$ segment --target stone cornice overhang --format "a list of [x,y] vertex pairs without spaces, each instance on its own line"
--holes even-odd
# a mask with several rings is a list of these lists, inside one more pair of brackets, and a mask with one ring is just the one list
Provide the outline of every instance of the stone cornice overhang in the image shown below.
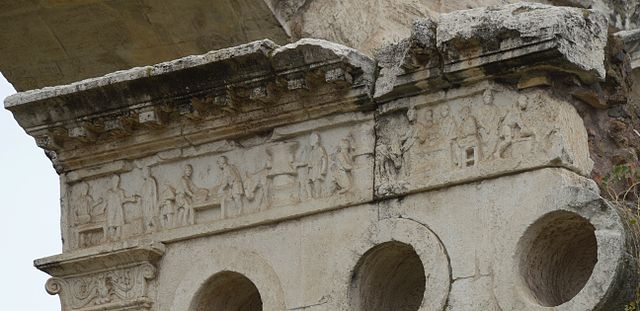
[[161,151],[168,146],[180,147],[263,132],[280,125],[312,119],[339,112],[372,110],[371,94],[373,89],[375,65],[373,60],[352,49],[321,40],[305,39],[280,47],[267,39],[156,65],[131,69],[63,86],[47,88],[16,94],[6,99],[5,107],[10,110],[21,125],[47,153],[59,173],[120,159],[135,158]]
[[165,247],[162,243],[152,242],[125,242],[115,245],[107,245],[90,249],[80,250],[70,254],[64,254],[38,259],[34,261],[34,266],[43,271],[55,277],[65,277],[71,275],[78,275],[105,270],[111,270],[115,268],[133,264],[146,262],[155,263],[162,257],[165,251]]
[[376,83],[375,100],[379,103],[413,94],[428,93],[489,79],[516,84],[520,87],[527,87],[546,84],[557,75],[575,77],[578,82],[587,87],[604,81],[606,77],[605,56],[608,37],[607,32],[607,21],[604,15],[594,10],[550,6],[527,3],[520,3],[511,5],[454,12],[441,15],[439,20],[425,19],[414,22],[410,36],[397,44],[389,45],[376,55],[381,69]]
[[607,20],[602,14],[591,10],[521,3],[488,9],[478,9],[442,14],[438,20],[419,20],[414,23],[411,35],[400,42],[383,48],[374,60],[352,49],[322,40],[306,39],[281,47],[267,39],[152,66],[136,68],[66,85],[19,93],[5,99],[5,107],[12,111],[19,123],[47,153],[59,173],[103,165],[117,166],[123,160],[140,158],[169,149],[195,146],[204,143],[265,133],[278,126],[315,119],[332,114],[356,111],[371,111],[396,98],[436,92],[485,80],[495,80],[517,84],[521,88],[550,84],[556,80],[569,80],[576,85],[571,94],[581,99],[599,98],[591,91],[606,79]]

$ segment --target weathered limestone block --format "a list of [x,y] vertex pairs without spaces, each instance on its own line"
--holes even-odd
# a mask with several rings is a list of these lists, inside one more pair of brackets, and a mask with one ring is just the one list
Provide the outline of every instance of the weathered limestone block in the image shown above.
[[607,42],[607,22],[604,16],[597,11],[571,8],[561,8],[537,4],[520,3],[498,7],[459,11],[441,15],[438,21],[429,19],[415,21],[411,35],[399,43],[383,48],[379,54],[380,77],[377,81],[375,97],[382,101],[392,97],[394,93],[410,93],[429,88],[445,88],[489,78],[499,78],[505,81],[526,81],[533,77],[543,77],[557,73],[569,73],[577,75],[583,82],[590,84],[605,79],[604,53]]
[[165,249],[164,245],[160,243],[151,244],[121,245],[115,247],[103,248],[98,251],[62,255],[36,260],[35,264],[40,269],[54,276],[46,282],[46,290],[51,294],[59,294],[63,311],[132,310],[154,310],[157,284],[155,280],[157,275],[157,263],[164,253]]
[[[416,19],[445,17],[449,13],[473,8],[497,6],[512,3],[525,2],[518,0],[468,0],[444,1],[428,0],[424,1],[408,0],[371,0],[366,2],[355,0],[314,0],[310,1],[290,0],[270,0],[275,13],[279,20],[294,38],[315,37],[341,43],[371,54],[383,46],[392,43],[396,43],[410,34],[411,22]],[[539,0],[537,1],[525,1],[550,5],[569,6],[600,11],[612,27],[619,29],[630,29],[638,26],[638,16],[640,16],[640,4],[636,1],[586,0]],[[555,19],[549,16],[535,20],[542,23]],[[464,28],[471,23],[462,23],[454,26]]]
[[[517,58],[527,49],[525,54],[542,53],[549,50],[559,54],[557,60],[549,56],[543,60],[548,65],[554,65],[558,60],[558,67],[568,70],[577,70],[599,79],[605,79],[604,62],[604,50],[607,40],[607,19],[598,11],[522,3],[491,8],[459,11],[441,15],[438,25],[436,45],[443,55],[445,66],[450,65],[450,70],[445,69],[445,73],[453,74],[457,71],[466,69],[469,65],[464,63],[490,64],[494,62],[490,54],[501,51],[506,57]],[[535,64],[527,64],[533,68]],[[530,58],[527,62],[535,60]]]
[[[271,136],[233,141],[227,140],[183,148],[169,148],[152,156],[139,158],[129,163],[124,171],[113,171],[105,177],[99,169],[94,176],[86,169],[70,172],[65,178],[63,198],[67,208],[65,215],[65,246],[71,249],[84,248],[135,237],[146,236],[153,239],[173,240],[208,232],[220,232],[240,227],[269,222],[371,200],[373,156],[373,118],[372,114],[350,113],[338,117],[326,118],[275,128]],[[73,173],[82,174],[83,178],[79,180]]]
[[371,59],[349,48],[320,40],[306,39],[280,48],[269,41],[261,41],[148,67],[134,69],[70,85],[27,92],[8,98],[5,105],[19,117],[22,126],[40,141],[61,174],[62,215],[64,250],[80,249],[142,236],[156,240],[174,240],[209,232],[219,232],[368,201],[372,199],[374,137],[371,92],[374,82],[374,64]]
[[557,310],[623,310],[628,298],[638,285],[637,261],[633,254],[634,247],[628,239],[630,235],[616,210],[600,198],[595,182],[563,169],[549,168],[422,193],[413,194],[380,206],[380,218],[412,219],[430,228],[441,240],[451,261],[452,287],[449,296],[448,310],[471,310],[478,306],[485,306],[485,310],[547,310],[552,307]]
[[[63,255],[38,260],[35,265],[53,276],[47,290],[60,296],[64,311],[114,310],[186,311],[217,310],[301,310],[414,311],[519,310],[615,311],[630,300],[638,286],[637,260],[630,230],[587,177],[592,169],[587,132],[569,91],[545,86],[559,79],[595,86],[609,74],[603,63],[607,41],[605,17],[593,11],[528,4],[519,4],[487,9],[458,12],[416,22],[412,34],[399,43],[388,46],[377,61],[353,49],[318,39],[306,39],[284,46],[265,40],[56,87],[26,92],[8,98],[4,104],[51,158],[61,177]],[[271,2],[270,8],[291,10],[280,19],[315,4]],[[534,18],[549,18],[534,25]]]
[[72,170],[82,167],[153,154],[172,144],[179,148],[219,139],[236,137],[259,132],[281,125],[336,113],[371,109],[370,94],[373,87],[375,66],[372,60],[354,50],[321,40],[306,39],[280,48],[268,39],[196,56],[192,56],[166,63],[117,72],[100,78],[81,81],[73,84],[19,93],[6,99],[4,106],[18,116],[19,122],[49,154],[59,172]]
[[380,106],[377,113],[376,132],[376,171],[375,188],[378,196],[388,196],[429,189],[543,167],[565,167],[584,175],[590,174],[593,163],[589,157],[587,134],[581,119],[572,105],[566,101],[554,98],[543,90],[527,90],[518,92],[493,83],[484,83],[445,92],[399,99]]
[[[239,305],[238,299],[259,291],[263,310],[390,310],[455,310],[472,310],[483,305],[488,310],[545,310],[552,306],[560,310],[614,310],[627,299],[608,295],[624,293],[636,284],[636,276],[624,274],[637,264],[624,251],[627,247],[621,223],[613,209],[601,201],[594,183],[564,169],[549,168],[432,191],[407,195],[403,200],[388,200],[341,209],[324,214],[280,222],[276,225],[247,228],[240,232],[221,233],[169,244],[160,266],[158,304],[160,311],[185,311],[204,302],[226,301],[230,307]],[[223,288],[220,279],[234,277],[226,271],[242,275],[255,284],[255,291],[234,286]],[[542,278],[526,280],[531,273]],[[380,307],[370,307],[377,302]]]
[[[415,18],[436,17],[441,13],[520,2],[520,0],[366,0],[237,0],[233,2],[216,0],[146,1],[52,1],[21,3],[11,0],[0,0],[1,13],[0,34],[3,44],[0,50],[0,69],[17,90],[22,91],[74,82],[137,66],[143,66],[266,38],[282,44],[302,38],[319,38],[343,44],[357,49],[371,56],[384,45],[397,42],[410,34],[411,24]],[[598,10],[608,17],[611,27],[620,30],[636,28],[640,19],[640,4],[638,0],[536,0],[532,2]]]

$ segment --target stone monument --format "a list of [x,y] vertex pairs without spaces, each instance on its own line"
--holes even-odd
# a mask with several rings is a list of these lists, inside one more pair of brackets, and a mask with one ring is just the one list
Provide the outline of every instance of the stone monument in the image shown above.
[[[608,311],[625,309],[636,297],[639,284],[637,225],[601,194],[597,176],[614,164],[638,162],[638,117],[623,114],[640,101],[640,44],[638,1],[536,1],[541,3],[511,3],[507,1],[324,1],[276,0],[227,2],[193,1],[140,4],[41,4],[40,12],[6,5],[25,23],[40,13],[54,34],[68,26],[60,18],[109,9],[121,12],[122,25],[110,20],[100,34],[126,33],[120,38],[108,35],[99,47],[71,44],[86,41],[85,29],[56,43],[78,48],[57,59],[46,44],[30,53],[36,60],[10,62],[0,49],[0,67],[22,92],[7,98],[4,105],[49,157],[60,176],[63,254],[36,260],[35,266],[51,275],[45,290],[60,297],[63,311],[132,310],[175,311],[290,310],[427,311],[506,310]],[[598,125],[612,120],[628,131],[609,132]],[[88,24],[91,32],[110,16],[102,15]],[[110,41],[119,41],[127,50],[111,50]],[[29,36],[8,42],[19,47]],[[597,149],[609,142],[617,147]]]

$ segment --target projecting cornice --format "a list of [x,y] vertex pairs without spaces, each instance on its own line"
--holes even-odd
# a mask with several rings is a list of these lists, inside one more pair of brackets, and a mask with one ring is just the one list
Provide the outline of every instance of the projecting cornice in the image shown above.
[[[140,67],[66,85],[19,93],[6,99],[5,104],[25,130],[45,149],[60,173],[110,163],[147,156],[172,148],[181,148],[268,132],[282,125],[312,120],[338,113],[375,110],[376,106],[400,97],[432,93],[485,80],[492,80],[514,84],[520,88],[561,84],[558,89],[595,106],[606,107],[608,101],[625,97],[616,92],[624,90],[609,64],[607,19],[602,14],[591,10],[522,3],[499,7],[460,11],[442,15],[438,21],[427,19],[415,21],[410,36],[381,50],[376,61],[349,47],[317,39],[305,39],[283,46],[264,40],[146,67]],[[115,168],[109,172],[128,170]]]
[[596,11],[572,8],[521,3],[493,8],[484,8],[443,14],[438,21],[430,19],[417,20],[413,25],[411,35],[399,43],[388,46],[378,54],[381,71],[376,83],[375,99],[385,101],[402,94],[428,92],[435,88],[449,88],[486,79],[495,79],[527,85],[543,81],[555,74],[568,74],[577,77],[586,84],[593,84],[606,78],[605,57],[605,48],[607,44],[607,21],[604,15]]
[[[246,135],[267,130],[279,125],[316,118],[333,113],[370,109],[375,67],[374,61],[352,49],[322,40],[305,39],[282,47],[268,40],[258,41],[201,55],[187,57],[170,62],[113,73],[100,78],[86,80],[68,85],[20,93],[6,99],[5,106],[12,111],[20,124],[50,156],[59,172],[90,162],[95,163],[103,159],[111,161],[115,158],[137,156],[160,151],[168,145],[179,146]],[[153,139],[144,138],[153,133]]]

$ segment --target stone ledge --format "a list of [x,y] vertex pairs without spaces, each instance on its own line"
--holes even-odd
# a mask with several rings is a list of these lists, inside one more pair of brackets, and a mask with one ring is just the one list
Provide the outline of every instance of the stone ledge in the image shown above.
[[[278,125],[318,118],[332,113],[371,109],[370,96],[374,81],[374,61],[352,49],[322,40],[305,39],[280,48],[268,39],[160,64],[118,72],[99,78],[81,81],[73,84],[20,93],[5,99],[5,107],[13,112],[20,125],[48,152],[59,172],[64,171],[78,163],[94,162],[101,158],[113,159],[114,153],[147,153],[170,144],[187,145],[268,130]],[[144,136],[151,133],[155,135],[155,145]],[[85,148],[91,145],[92,153],[88,159]]]
[[55,277],[62,277],[98,271],[141,262],[155,262],[159,260],[165,252],[165,248],[162,243],[133,240],[117,243],[104,245],[49,257],[38,259],[34,261],[34,265],[39,269]]
[[604,64],[607,39],[607,19],[598,11],[525,3],[461,11],[441,15],[439,22],[428,19],[415,21],[411,36],[400,43],[386,47],[378,55],[381,72],[376,84],[376,101],[389,100],[401,94],[421,92],[425,90],[448,88],[480,80],[500,77],[501,80],[516,81],[533,76],[544,76],[555,73],[567,73],[576,75],[585,83],[589,84],[604,80],[606,74]]

